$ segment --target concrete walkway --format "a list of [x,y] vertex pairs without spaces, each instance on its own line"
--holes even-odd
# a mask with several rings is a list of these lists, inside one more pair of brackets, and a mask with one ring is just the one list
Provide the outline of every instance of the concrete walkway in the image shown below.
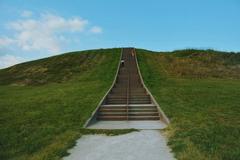
[[138,129],[162,129],[166,127],[166,123],[165,125],[162,121],[158,121],[154,120],[156,121],[99,121],[89,126],[88,128],[95,129],[129,129],[133,128]]
[[161,135],[159,130],[142,130],[138,132],[132,132],[127,134],[115,136],[97,135],[86,135],[80,138],[77,142],[76,146],[69,151],[70,155],[63,160],[174,160],[173,155],[167,145],[166,139]]

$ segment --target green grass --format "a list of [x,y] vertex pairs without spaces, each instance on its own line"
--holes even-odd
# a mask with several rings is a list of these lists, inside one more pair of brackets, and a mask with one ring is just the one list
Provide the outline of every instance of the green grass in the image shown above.
[[[119,62],[120,49],[101,49],[78,52],[74,52],[17,65],[0,71],[0,159],[7,160],[57,160],[66,155],[66,151],[74,145],[76,140],[85,134],[100,134],[115,135],[127,133],[136,130],[104,130],[82,129],[83,125],[94,110],[102,97],[111,85]],[[156,98],[160,105],[172,122],[166,130],[169,140],[169,144],[178,159],[183,160],[195,159],[200,160],[237,160],[240,156],[240,81],[240,54],[219,52],[208,50],[183,50],[171,52],[162,52],[158,53],[142,50],[137,50],[141,71],[146,84]]]
[[87,129],[83,128],[85,129],[80,129],[81,134],[104,134],[110,136],[115,136],[123,134],[127,134],[127,133],[139,131],[140,130],[134,129],[116,129],[112,130],[106,129]]
[[142,50],[137,50],[140,67],[145,83],[152,93],[166,114],[170,119],[171,123],[166,132],[170,138],[168,143],[179,160],[237,160],[240,156],[240,79],[240,54],[231,53],[217,52],[210,50],[203,51],[199,50],[187,50],[164,53],[165,52],[158,53]]
[[130,132],[132,130],[119,130],[115,131],[97,130],[88,130],[82,129],[83,125],[90,116],[103,96],[110,86],[113,80],[116,71],[120,56],[120,49],[104,49],[100,50],[94,50],[70,53],[17,65],[6,69],[0,70],[0,160],[12,159],[21,160],[54,160],[66,155],[66,150],[70,147],[74,145],[76,139],[84,134],[97,133],[105,133],[109,135],[113,135]]

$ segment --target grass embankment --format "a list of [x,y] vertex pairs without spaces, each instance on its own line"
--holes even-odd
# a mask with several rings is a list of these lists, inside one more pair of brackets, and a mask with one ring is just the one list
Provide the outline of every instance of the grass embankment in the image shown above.
[[187,50],[154,54],[156,53],[144,50],[137,50],[141,70],[145,83],[155,97],[158,102],[171,121],[171,123],[167,130],[169,137],[169,144],[178,159],[183,160],[237,160],[240,156],[240,67],[240,54],[217,52],[210,50],[203,51],[199,50]]
[[47,159],[51,160],[58,159],[66,154],[66,149],[73,145],[76,139],[83,134],[104,133],[112,135],[129,132],[128,130],[113,131],[97,130],[88,130],[82,129],[83,125],[90,116],[92,112],[96,107],[102,97],[108,89],[112,82],[118,65],[120,54],[120,49],[106,49],[102,50],[94,50],[70,53],[30,62],[17,65],[6,69],[0,70],[0,160],[12,159],[23,160],[38,160]]

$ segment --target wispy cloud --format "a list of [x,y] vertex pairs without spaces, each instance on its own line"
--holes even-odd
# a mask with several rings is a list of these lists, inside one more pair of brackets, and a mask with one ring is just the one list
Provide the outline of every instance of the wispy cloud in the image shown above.
[[27,18],[32,16],[34,14],[32,12],[28,10],[24,10],[21,14],[21,16]]
[[0,39],[0,47],[4,47],[8,46],[13,43],[14,43],[14,40],[8,37],[3,37],[1,38]]
[[8,29],[10,29],[16,32],[16,33],[15,37],[11,38],[7,38],[12,41],[10,42],[15,42],[19,48],[20,47],[23,50],[29,51],[38,50],[46,50],[50,52],[60,52],[60,42],[58,38],[58,35],[66,32],[83,32],[85,28],[88,23],[88,21],[84,19],[82,19],[78,17],[67,19],[60,16],[55,15],[48,13],[47,14],[43,14],[39,17],[41,18],[35,19],[31,18],[18,20],[13,22],[8,23]]
[[62,52],[65,48],[69,48],[68,44],[75,43],[76,37],[81,38],[81,36],[87,37],[85,36],[92,36],[86,33],[92,33],[96,34],[98,33],[102,33],[102,28],[98,26],[90,26],[89,20],[78,17],[70,17],[68,18],[47,12],[39,14],[35,14],[31,11],[26,10],[21,13],[20,18],[6,23],[6,29],[8,30],[8,34],[4,35],[0,35],[0,50],[7,49],[19,50],[15,55],[20,55],[19,57],[7,53],[1,52],[0,54],[5,55],[0,57],[0,68],[7,67],[14,64],[25,61],[25,59],[18,53],[24,53],[34,54],[38,53],[40,54],[45,53],[43,54],[47,56]]
[[[44,13],[37,17],[33,18],[32,15],[33,13],[30,11],[23,11],[22,14],[23,18],[11,22],[7,24],[7,29],[13,32],[14,37],[9,37],[5,36],[0,39],[0,47],[4,47],[10,45],[14,45],[18,47],[24,51],[44,51],[54,53],[61,51],[62,43],[61,43],[63,38],[66,42],[65,34],[71,34],[88,32],[89,25],[89,21],[85,19],[78,17],[65,18],[54,14],[48,13]],[[101,33],[102,29],[96,26],[92,27],[90,25],[90,31],[93,33]]]
[[25,61],[23,58],[11,55],[3,55],[5,56],[0,56],[0,68],[5,68],[13,65],[16,64],[20,63]]
[[98,26],[95,26],[91,28],[90,31],[92,33],[102,33],[102,28]]

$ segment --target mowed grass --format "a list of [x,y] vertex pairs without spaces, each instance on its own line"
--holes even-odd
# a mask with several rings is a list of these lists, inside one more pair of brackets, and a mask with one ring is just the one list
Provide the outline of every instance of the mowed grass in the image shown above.
[[240,77],[240,54],[218,52],[210,50],[203,51],[199,50],[187,50],[164,53],[165,52],[157,53],[144,50],[137,50],[140,67],[145,83],[152,93],[166,114],[170,119],[171,123],[166,132],[169,137],[169,144],[175,154],[176,158],[180,160],[236,160],[240,159]]
[[92,50],[80,52],[75,52],[52,57],[17,65],[6,69],[0,70],[0,160],[12,159],[21,160],[52,160],[59,159],[66,154],[66,150],[70,147],[74,145],[75,140],[83,134],[94,133],[100,133],[115,134],[129,132],[125,130],[121,131],[87,130],[82,129],[83,125],[90,116],[105,93],[109,88],[114,78],[120,57],[121,49],[103,49],[99,50]]

